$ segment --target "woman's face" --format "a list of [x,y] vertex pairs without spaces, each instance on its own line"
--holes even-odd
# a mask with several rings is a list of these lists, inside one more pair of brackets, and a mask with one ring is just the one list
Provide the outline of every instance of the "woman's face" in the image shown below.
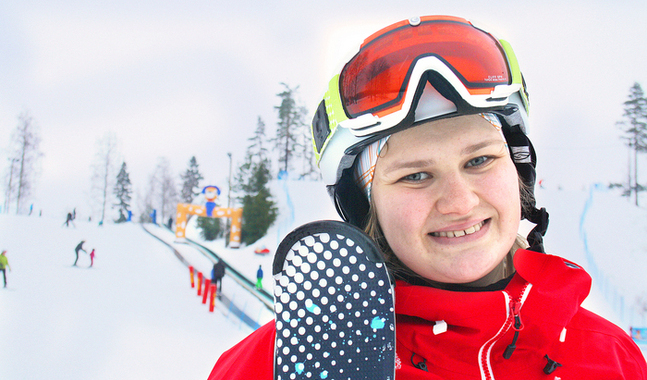
[[477,114],[429,122],[392,135],[377,161],[371,193],[381,228],[392,250],[405,265],[421,276],[434,281],[448,283],[468,283],[482,278],[496,267],[511,249],[516,237],[521,215],[518,175],[501,134],[494,126]]

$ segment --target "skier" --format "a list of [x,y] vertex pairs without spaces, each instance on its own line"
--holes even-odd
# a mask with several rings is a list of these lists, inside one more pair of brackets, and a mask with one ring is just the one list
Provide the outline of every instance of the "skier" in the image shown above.
[[78,261],[79,255],[79,251],[82,251],[86,253],[88,252],[83,249],[83,245],[85,242],[83,239],[75,248],[75,250],[76,258],[74,263],[73,266],[76,266]]
[[6,269],[10,269],[8,270],[11,271],[11,268],[9,264],[8,259],[6,256],[6,249],[5,251],[4,249],[0,255],[0,271],[2,272],[3,276],[4,284],[4,288],[6,288],[7,284]]
[[[364,229],[382,250],[390,271],[395,278],[396,345],[396,379],[647,379],[647,365],[640,350],[625,331],[579,305],[590,292],[591,277],[577,264],[543,252],[543,236],[549,223],[546,209],[536,209],[534,193],[536,154],[526,134],[529,106],[526,87],[511,46],[461,18],[441,16],[408,19],[383,29],[366,39],[359,51],[332,80],[312,122],[315,153],[324,180],[343,220]],[[275,322],[267,323],[220,357],[209,379],[274,379]],[[522,217],[537,225],[525,239],[517,234]],[[300,372],[306,363],[296,363]],[[330,357],[339,364],[345,359]]]
[[69,227],[69,225],[71,222],[74,227],[75,227],[74,221],[73,223],[74,218],[72,214],[73,213],[68,213],[66,219],[66,221],[62,224],[65,225],[67,227]]
[[225,265],[223,261],[219,259],[213,266],[211,273],[212,283],[216,285],[216,290],[219,295],[222,294],[222,279],[225,274]]
[[95,251],[94,247],[91,251],[90,256],[91,262],[90,267],[94,266],[93,265],[93,261],[95,256]]
[[255,286],[257,290],[262,290],[263,271],[261,265],[259,265],[259,267],[257,271],[257,279],[256,286]]

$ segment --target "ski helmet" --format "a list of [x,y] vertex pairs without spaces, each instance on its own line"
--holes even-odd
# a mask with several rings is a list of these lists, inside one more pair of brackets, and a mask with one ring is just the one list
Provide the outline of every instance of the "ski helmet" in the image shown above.
[[546,230],[548,219],[545,209],[536,210],[534,194],[536,155],[527,134],[529,106],[528,93],[515,55],[510,44],[475,26],[466,19],[448,16],[424,16],[402,21],[386,27],[370,36],[364,41],[359,50],[330,81],[326,92],[315,113],[312,123],[313,148],[324,181],[342,219],[361,228],[365,225],[369,207],[369,200],[356,183],[352,171],[357,156],[365,147],[382,138],[427,121],[472,114],[493,113],[498,117],[512,157],[521,178],[530,190],[530,196],[523,206],[523,217],[538,225],[528,237],[531,247],[542,251],[541,238]]

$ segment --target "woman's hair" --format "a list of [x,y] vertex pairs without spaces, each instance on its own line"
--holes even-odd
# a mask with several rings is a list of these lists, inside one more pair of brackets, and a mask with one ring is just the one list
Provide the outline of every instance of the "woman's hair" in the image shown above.
[[[384,256],[384,259],[391,274],[397,279],[408,281],[413,280],[437,287],[439,284],[430,279],[426,279],[409,268],[397,257],[389,245],[385,237],[379,224],[377,213],[373,200],[371,200],[365,230],[366,233],[374,240]],[[493,281],[494,282],[508,277],[514,273],[513,258],[514,253],[519,249],[524,249],[528,247],[528,243],[524,237],[518,234],[516,239],[502,263],[503,267],[501,276]],[[522,207],[529,207],[532,203],[533,196],[529,187],[519,177],[520,198]]]

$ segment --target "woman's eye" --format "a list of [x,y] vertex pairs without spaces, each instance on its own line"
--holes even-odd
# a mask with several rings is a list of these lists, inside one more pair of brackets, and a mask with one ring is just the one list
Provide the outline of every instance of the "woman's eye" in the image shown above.
[[477,157],[469,161],[468,162],[466,166],[467,167],[475,167],[480,166],[484,164],[490,160],[490,157],[484,156],[479,156],[481,157]]
[[417,173],[411,174],[404,177],[403,180],[414,182],[422,181],[423,180],[429,177],[429,175],[425,173],[419,172]]

